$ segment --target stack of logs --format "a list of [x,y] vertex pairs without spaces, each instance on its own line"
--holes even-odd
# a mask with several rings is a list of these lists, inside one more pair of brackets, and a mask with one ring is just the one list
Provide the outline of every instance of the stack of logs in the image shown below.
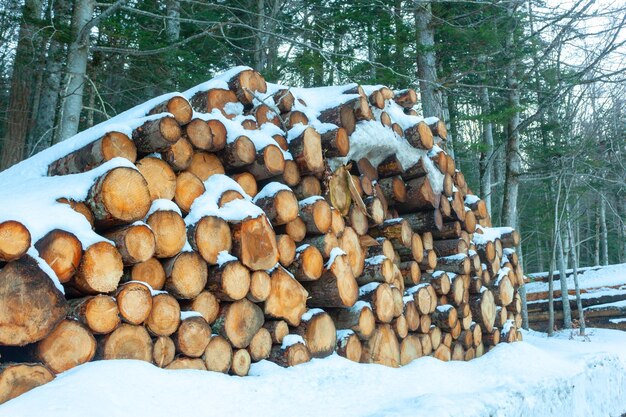
[[[266,359],[288,367],[336,353],[353,361],[398,367],[424,355],[444,360],[468,360],[479,357],[499,343],[520,340],[521,300],[516,290],[524,281],[515,251],[520,235],[511,229],[492,228],[484,202],[474,196],[445,149],[446,130],[443,122],[420,120],[404,130],[384,109],[393,106],[414,117],[417,94],[411,89],[395,92],[385,87],[368,92],[355,84],[344,89],[346,99],[320,113],[317,121],[335,126],[319,134],[302,110],[307,104],[288,88],[269,93],[262,75],[248,69],[229,78],[228,89],[212,89],[189,96],[174,95],[148,112],[157,115],[133,130],[132,136],[114,130],[49,165],[48,176],[85,173],[119,156],[135,165],[115,166],[95,179],[84,201],[58,200],[84,216],[103,240],[85,248],[75,234],[56,228],[34,243],[26,226],[13,220],[0,223],[0,355],[0,403],[52,379],[54,375],[94,359],[139,359],[167,369],[193,368],[246,376],[251,363]],[[422,151],[423,156],[404,167],[395,153],[376,166],[364,157],[331,170],[328,162],[349,154],[352,133],[364,122],[374,121]],[[270,123],[283,133],[273,135],[273,142],[259,148],[252,134]],[[55,287],[49,268],[64,287],[64,294]],[[243,114],[228,113],[240,103]]]

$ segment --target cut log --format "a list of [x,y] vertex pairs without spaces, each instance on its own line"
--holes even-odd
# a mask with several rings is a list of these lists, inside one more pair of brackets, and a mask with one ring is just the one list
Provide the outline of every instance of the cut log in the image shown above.
[[129,282],[119,287],[116,292],[116,298],[118,310],[122,319],[128,323],[138,325],[144,322],[149,316],[152,306],[152,296],[150,290],[145,284],[136,282]]
[[490,332],[493,330],[496,317],[496,306],[492,292],[486,289],[479,295],[474,295],[470,296],[469,301],[470,306],[473,318],[478,323],[479,323],[485,332]]
[[246,171],[250,172],[258,181],[264,180],[282,174],[285,167],[285,160],[281,149],[276,145],[270,144],[261,150],[256,152],[255,160],[251,165],[246,167]]
[[425,250],[422,256],[422,260],[419,264],[421,268],[427,270],[425,271],[430,271],[435,269],[437,265],[437,258],[435,253],[434,250]]
[[177,172],[185,170],[190,166],[193,157],[194,151],[192,144],[186,138],[181,138],[175,143],[169,149],[161,154],[161,156],[165,162],[167,162],[172,169]]
[[36,355],[48,369],[57,374],[89,361],[94,357],[96,350],[96,343],[95,339],[89,330],[81,324],[72,320],[62,320],[56,327],[47,337],[38,343],[36,350]]
[[155,256],[158,258],[168,258],[177,255],[182,249],[186,242],[186,229],[184,221],[180,214],[172,210],[163,209],[155,211],[147,217],[146,222],[153,232],[155,239]]
[[202,181],[206,181],[210,176],[218,174],[224,174],[225,172],[224,167],[220,158],[214,154],[206,152],[197,151],[192,157],[191,162],[186,172],[193,174]]
[[269,331],[271,337],[272,343],[277,344],[281,344],[285,336],[289,335],[289,328],[287,324],[284,320],[266,320],[262,327]]
[[201,359],[195,358],[191,358],[180,356],[172,361],[165,369],[172,370],[178,370],[185,369],[196,370],[200,370],[205,371],[206,367],[204,363]]
[[164,261],[163,264],[166,277],[165,285],[165,289],[179,299],[191,299],[197,296],[204,288],[207,283],[208,272],[206,263],[198,253],[191,251],[181,252],[175,256]]
[[230,252],[232,247],[232,241],[231,232],[227,222],[218,217],[212,216],[207,216],[202,218],[196,223],[188,227],[187,233],[187,237],[191,247],[199,253],[206,262],[212,265],[217,264],[218,254],[223,251]]
[[253,109],[251,113],[256,120],[259,126],[261,126],[266,123],[270,123],[276,126],[281,127],[281,121],[276,112],[271,109],[268,105],[264,104],[260,104]]
[[374,314],[369,303],[362,301],[358,301],[353,307],[347,308],[342,308],[329,310],[337,329],[348,329],[353,331],[358,335],[360,339],[365,340],[371,337],[375,329],[376,316]]
[[148,112],[148,115],[153,115],[161,113],[171,113],[179,124],[184,125],[190,122],[192,118],[193,110],[189,102],[183,96],[175,96],[157,105]]
[[226,169],[235,169],[254,163],[256,156],[256,150],[253,142],[246,136],[239,136],[233,141],[226,144],[223,150],[218,153],[219,158]]
[[237,174],[233,174],[232,178],[241,186],[245,193],[251,197],[255,197],[258,192],[258,186],[256,180],[253,175],[247,172]]
[[346,129],[340,127],[338,128],[329,130],[322,134],[321,135],[321,144],[324,151],[324,155],[326,158],[345,157],[348,153],[350,149],[350,143]]
[[434,241],[434,249],[438,257],[444,257],[451,256],[459,254],[467,254],[468,250],[468,247],[465,241],[461,239],[448,239],[442,240]]
[[268,358],[271,352],[272,344],[272,337],[270,331],[263,327],[257,332],[252,339],[247,349],[250,355],[251,362],[257,362]]
[[233,350],[231,345],[224,337],[217,335],[213,335],[210,339],[204,353],[203,358],[207,370],[217,372],[228,373],[231,367],[233,356]]
[[252,219],[248,219],[236,224],[231,224],[232,236],[232,254],[239,259],[241,263],[253,271],[260,270],[268,270],[274,267],[278,262],[279,256],[275,233],[265,215]]
[[247,376],[251,365],[251,358],[249,352],[245,349],[239,349],[234,351],[233,356],[230,372],[232,375],[241,376]]
[[[332,249],[340,246],[336,234],[332,232],[324,235],[312,236],[304,239],[301,243],[304,245],[309,245],[317,248],[320,252],[324,259],[329,259]],[[347,250],[341,248],[345,251]]]
[[119,311],[115,298],[101,294],[99,295],[69,300],[69,307],[68,318],[78,321],[89,328],[94,334],[106,334],[111,332],[120,324]]
[[153,343],[148,333],[144,327],[128,324],[122,324],[116,330],[104,337],[100,342],[98,346],[98,357],[105,360],[118,359],[127,359],[142,360],[148,362],[152,362],[153,352]]
[[391,283],[393,279],[394,275],[393,262],[382,254],[373,258],[367,258],[365,261],[365,266],[362,274],[356,277],[357,283],[360,287],[361,286],[374,282],[383,283]]
[[406,193],[405,202],[398,202],[395,206],[400,213],[405,213],[412,212],[416,210],[425,210],[438,208],[439,204],[439,195],[435,194],[432,188],[429,180],[427,176],[419,177],[408,181],[405,186],[406,188]]
[[402,314],[392,320],[391,324],[393,329],[397,336],[401,340],[408,336],[408,326],[407,321],[403,314]]
[[71,285],[83,294],[93,294],[110,292],[114,291],[117,287],[123,274],[123,264],[121,255],[114,246],[106,242],[99,242],[92,245],[85,250],[76,273],[72,278]]
[[41,364],[35,363],[6,363],[0,365],[0,405],[31,390],[47,383],[54,379],[54,374],[47,368]]
[[202,316],[208,324],[212,324],[216,320],[219,313],[219,307],[220,301],[212,292],[204,290],[192,300],[181,302],[181,309],[185,311],[194,311],[202,315]]
[[419,358],[423,356],[422,347],[420,340],[418,336],[414,334],[410,334],[401,341],[400,347],[400,365],[403,366],[408,364],[414,360]]
[[[304,287],[311,296],[309,303],[310,307],[350,307],[356,302],[358,295],[358,287],[350,266],[346,256],[340,252],[335,256],[331,255],[331,258],[327,264],[321,277],[319,280],[302,283]],[[340,251],[339,248],[334,250]]]
[[293,191],[297,197],[297,198],[302,200],[313,196],[317,196],[322,194],[322,187],[321,183],[319,179],[312,175],[301,177],[301,181],[294,187],[293,186]]
[[221,305],[219,316],[212,326],[213,332],[224,337],[236,348],[246,348],[254,336],[262,326],[264,321],[263,312],[260,308],[246,299],[243,299],[232,303]]
[[322,111],[318,118],[320,122],[333,124],[339,127],[343,127],[349,136],[355,131],[356,121],[355,112],[353,106],[358,99],[354,99],[343,104]]
[[269,296],[271,289],[271,277],[267,272],[263,271],[255,271],[251,274],[250,281],[250,287],[249,291],[247,295],[248,300],[257,303],[264,302]]
[[410,88],[403,90],[395,92],[394,100],[397,104],[406,109],[412,108],[417,102],[418,97],[416,91]]
[[134,163],[137,156],[137,151],[135,145],[128,136],[122,133],[116,131],[107,133],[101,138],[51,163],[48,168],[48,176],[65,175],[86,172],[114,158],[119,157],[124,158]]
[[208,344],[211,334],[211,330],[205,319],[200,316],[191,316],[193,317],[188,317],[181,321],[180,325],[172,337],[176,347],[176,351],[186,356],[193,358],[198,358],[203,355]]
[[256,96],[255,92],[265,93],[267,90],[267,85],[262,75],[255,71],[250,69],[251,70],[243,70],[231,78],[228,82],[229,89],[235,93],[238,100],[245,106],[251,107],[253,101]]
[[263,197],[254,199],[254,204],[263,210],[269,221],[274,225],[284,225],[294,220],[298,217],[299,207],[297,198],[291,190],[281,189],[274,193],[271,189],[275,187],[276,183],[270,183],[260,191]]
[[409,247],[400,246],[396,247],[397,253],[402,261],[411,261],[422,262],[424,259],[424,253],[425,253],[420,235],[416,233],[412,233],[411,239],[411,243]]
[[273,95],[273,99],[280,113],[286,113],[290,111],[295,101],[293,94],[287,89],[280,89]]
[[390,323],[394,317],[394,299],[391,287],[385,283],[380,284],[374,283],[361,288],[359,292],[359,299],[369,303],[374,314],[378,322],[385,323]]
[[400,347],[395,333],[389,324],[382,324],[377,326],[371,338],[363,343],[363,348],[361,362],[366,363],[374,363],[392,367],[396,367],[400,366]]
[[[449,275],[442,271],[436,271],[432,273],[424,273],[421,277],[421,281],[429,283],[433,288],[438,296],[446,295],[450,292],[451,286],[451,281]],[[460,286],[457,290],[463,290],[462,282],[460,280]],[[462,292],[460,296],[462,299]]]
[[286,320],[291,325],[296,327],[299,323],[302,315],[306,310],[306,301],[309,294],[288,272],[281,267],[274,269],[271,275],[271,290],[269,295],[264,304],[264,313],[272,317]]
[[437,307],[431,316],[432,323],[436,326],[445,331],[449,331],[455,327],[458,321],[457,311],[452,305],[446,304],[448,305],[442,305]]
[[300,217],[303,221],[305,223],[307,232],[313,234],[325,234],[330,230],[331,224],[331,213],[329,204],[321,197],[314,196],[306,199],[299,202],[300,212]]
[[291,130],[295,126],[299,124],[305,125],[309,125],[309,120],[305,113],[296,110],[292,110],[292,111],[286,114],[282,115],[284,122],[286,130]]
[[369,196],[364,199],[363,201],[365,205],[368,216],[370,219],[370,226],[378,225],[382,224],[385,218],[385,209],[383,205],[382,200],[377,197]]
[[369,231],[370,236],[377,238],[384,237],[390,241],[396,247],[404,246],[405,247],[411,247],[413,234],[410,222],[404,219],[396,218],[395,219],[385,220],[380,226],[373,228]]
[[489,288],[493,294],[496,304],[502,306],[507,306],[512,303],[514,299],[514,295],[515,291],[508,276],[503,274],[502,273],[499,277],[488,285]]
[[[422,316],[430,314],[433,303],[432,296],[432,292],[429,290],[430,284],[426,283],[422,283],[414,287],[408,288],[406,294],[412,296],[416,307],[420,315]],[[436,307],[436,301],[435,304]]]
[[155,290],[161,290],[165,283],[166,278],[164,269],[160,261],[154,257],[147,260],[147,261],[135,264],[130,268],[126,270],[122,279],[123,282],[134,281],[146,282],[149,286]]
[[190,99],[190,103],[194,110],[204,113],[210,113],[215,109],[219,110],[228,118],[233,118],[234,116],[225,112],[225,107],[238,103],[236,94],[232,91],[226,89],[214,88],[207,91],[202,91],[197,93]]
[[311,356],[307,347],[302,342],[298,342],[287,345],[275,345],[273,346],[268,360],[282,367],[290,367],[311,361]]
[[357,335],[353,331],[349,330],[345,331],[341,330],[337,332],[337,340],[336,351],[338,355],[343,357],[354,362],[359,362],[362,355],[362,345]]
[[170,337],[160,336],[155,339],[153,346],[153,356],[152,360],[155,365],[161,368],[165,368],[172,363],[175,357],[175,345],[173,341]]
[[439,257],[437,259],[437,265],[436,263],[438,269],[446,272],[450,272],[462,275],[469,275],[471,271],[471,265],[470,260],[466,255],[461,253],[461,254]]
[[231,260],[212,268],[207,280],[206,285],[207,290],[211,291],[217,298],[223,301],[234,301],[243,299],[248,293],[250,286],[250,271],[237,260]]
[[[435,209],[436,210],[431,210],[403,215],[403,219],[408,222],[410,227],[414,233],[419,233],[421,234],[425,232],[436,231],[441,230],[444,224],[440,211]],[[460,225],[457,223],[459,231],[460,233]]]
[[315,281],[321,277],[324,267],[322,254],[316,247],[308,245],[303,245],[297,249],[296,257],[289,268],[289,270],[298,281]]
[[[188,142],[197,149],[207,151],[215,151],[220,149],[215,149],[213,142],[213,135],[212,130],[207,121],[197,118],[195,118],[183,127],[183,138],[186,138]],[[215,122],[222,123],[216,120]]]
[[86,202],[94,216],[94,220],[97,227],[105,228],[117,225],[126,224],[142,219],[147,213],[151,204],[151,199],[147,183],[139,171],[129,168],[115,168],[98,178],[91,187]]
[[188,213],[191,209],[191,206],[197,197],[201,196],[206,191],[203,182],[193,173],[185,171],[178,174],[176,181],[176,184],[174,197],[174,201],[184,213]]
[[452,239],[461,237],[462,233],[462,230],[460,222],[446,222],[437,230],[432,230],[431,232],[434,239]]
[[171,336],[176,330],[180,322],[180,306],[177,300],[172,296],[166,293],[161,293],[153,296],[152,308],[148,317],[145,321],[145,326],[154,336]]
[[58,198],[57,202],[68,205],[72,208],[71,209],[85,217],[93,230],[95,222],[94,216],[90,209],[84,202],[80,202],[72,200],[69,200],[65,198]]
[[162,152],[168,150],[170,146],[180,139],[182,132],[179,124],[172,116],[165,116],[147,121],[141,126],[135,129],[132,134],[132,139],[139,153],[147,154],[155,152]]
[[494,346],[500,343],[501,334],[499,329],[495,327],[488,331],[484,331],[483,334],[482,339],[484,344],[489,347],[490,346]]
[[365,252],[361,245],[359,237],[353,228],[349,227],[346,227],[339,241],[339,247],[345,253],[352,272],[355,277],[359,276],[363,273],[365,265]]
[[404,130],[404,135],[408,142],[413,146],[420,149],[428,150],[432,149],[434,144],[434,140],[432,132],[426,123],[422,121]]
[[316,130],[311,127],[306,127],[300,134],[289,141],[289,151],[297,165],[301,174],[306,175],[319,173],[324,170],[324,165],[320,134]]
[[[69,281],[75,273],[82,258],[82,244],[74,234],[58,229],[54,229],[41,238],[35,245],[40,257],[48,264],[55,273],[60,282],[64,283]],[[0,237],[2,232],[2,225],[0,225]],[[16,245],[21,245],[19,239]],[[30,235],[28,235],[28,240],[30,243]],[[9,250],[15,252],[13,248]],[[3,252],[1,248],[0,252]]]
[[390,205],[394,205],[398,203],[402,203],[406,202],[407,198],[407,192],[405,184],[403,179],[399,176],[389,177],[378,180],[378,182],[385,198]]
[[350,207],[349,212],[347,219],[347,222],[354,230],[360,237],[368,233],[369,224],[366,212],[359,207],[355,204]]
[[321,358],[329,356],[334,352],[336,344],[336,329],[333,321],[329,315],[323,311],[318,309],[313,309],[306,312],[302,317],[300,324],[292,330],[294,333],[302,336],[310,353],[312,358]]
[[296,254],[296,245],[294,241],[288,234],[277,235],[277,244],[279,255],[279,263],[285,267],[287,267],[292,264],[295,258]]
[[156,243],[154,235],[150,227],[145,224],[138,224],[137,223],[108,232],[103,236],[112,241],[113,241],[122,258],[124,265],[133,265],[142,262],[144,262],[153,257],[156,249]]

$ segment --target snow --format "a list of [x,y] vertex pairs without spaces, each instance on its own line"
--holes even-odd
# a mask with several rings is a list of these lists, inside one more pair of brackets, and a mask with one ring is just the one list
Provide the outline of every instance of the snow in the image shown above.
[[200,313],[196,311],[191,310],[189,311],[181,311],[180,316],[181,321],[192,317],[204,317]]
[[309,197],[299,201],[299,207],[302,208],[312,204],[316,202],[317,201],[325,199],[321,196],[311,196]]
[[[501,344],[481,358],[468,362],[444,362],[428,357],[417,360],[407,366],[396,369],[370,364],[357,364],[336,355],[284,370],[266,360],[252,365],[250,377],[242,378],[195,370],[163,370],[144,362],[127,360],[91,362],[59,375],[55,380],[0,406],[0,417],[103,417],[195,415],[201,410],[210,410],[210,415],[243,416],[343,416],[458,416],[471,417],[504,416],[546,416],[595,417],[618,416],[626,411],[626,332],[589,328],[589,341],[576,337],[570,340],[571,332],[561,332],[554,338],[547,338],[544,333],[524,332],[524,342]],[[288,343],[302,338],[288,336]]]
[[302,322],[303,321],[308,321],[310,320],[315,316],[319,314],[323,314],[324,310],[317,308],[311,308],[313,309],[308,309],[301,317]]
[[493,241],[500,238],[502,234],[509,233],[513,232],[513,228],[507,227],[485,227],[478,225],[476,227],[476,233],[473,234],[473,242],[477,245],[483,245],[487,243],[487,241]]
[[353,330],[349,329],[340,329],[342,330],[337,330],[336,333],[337,341],[343,345],[344,344],[344,340],[355,333]]
[[295,344],[300,343],[305,344],[305,342],[302,336],[294,334],[289,334],[283,338],[281,348],[284,349]]
[[441,305],[436,308],[436,310],[442,313],[444,313],[454,308],[452,305],[448,304],[444,305]]
[[377,265],[381,264],[387,259],[389,259],[386,256],[382,255],[375,255],[377,256],[370,257],[365,259],[365,264],[368,265]]
[[157,199],[153,201],[149,210],[145,217],[147,219],[154,213],[158,211],[172,211],[182,216],[181,212],[179,208],[173,201],[165,199]]
[[616,324],[617,324],[621,323],[626,322],[626,318],[620,318],[616,319],[610,319],[609,322]]
[[362,297],[370,293],[376,289],[382,283],[375,282],[371,282],[359,288],[359,297]]
[[329,269],[333,264],[337,256],[339,256],[346,255],[346,251],[345,253],[341,248],[337,247],[336,247],[331,250],[329,257],[329,259],[327,262],[325,266],[326,269]]
[[291,191],[291,188],[284,184],[277,182],[272,182],[263,187],[256,195],[252,201],[255,203],[259,200],[265,198],[274,196],[279,192],[283,190]]
[[225,250],[219,252],[217,258],[217,263],[220,268],[226,263],[239,260],[236,257],[230,254],[226,251]]
[[[626,284],[626,263],[605,266],[599,269],[580,268],[578,276],[580,289],[586,289],[621,286]],[[543,292],[548,291],[548,282],[531,282],[526,284],[526,289],[527,293]],[[574,289],[574,281],[573,276],[567,276],[567,288]],[[554,288],[560,288],[560,280],[554,280]]]

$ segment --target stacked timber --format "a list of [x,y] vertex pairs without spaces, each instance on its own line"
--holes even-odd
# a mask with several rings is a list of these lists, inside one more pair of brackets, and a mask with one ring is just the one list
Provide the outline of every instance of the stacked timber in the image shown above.
[[40,181],[47,187],[20,190],[32,201],[43,198],[32,211],[2,209],[0,220],[0,330],[0,401],[7,400],[73,367],[95,359],[139,359],[167,369],[199,369],[245,376],[254,362],[266,360],[290,367],[335,352],[353,361],[398,367],[425,355],[444,360],[469,360],[482,355],[500,342],[520,340],[522,271],[514,252],[520,234],[509,228],[493,228],[484,204],[470,189],[445,148],[445,123],[415,116],[416,91],[353,85],[326,88],[296,89],[266,83],[260,73],[240,66],[189,91],[156,98],[0,174],[0,187],[23,173],[30,184]]

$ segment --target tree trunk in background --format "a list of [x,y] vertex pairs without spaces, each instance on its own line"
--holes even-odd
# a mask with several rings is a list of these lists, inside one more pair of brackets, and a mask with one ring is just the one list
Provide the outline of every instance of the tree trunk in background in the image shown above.
[[[168,18],[166,24],[166,38],[169,45],[171,45],[179,41],[181,28],[180,21],[180,0],[167,0],[166,6]],[[168,70],[169,78],[166,84],[168,89],[172,91],[177,90],[177,79],[178,79],[176,62],[170,61]],[[172,52],[173,56],[176,56],[176,52]]]
[[573,270],[573,276],[575,287],[575,292],[579,323],[580,335],[584,336],[586,327],[585,324],[584,311],[582,305],[578,276],[578,259],[575,247],[578,246],[575,241],[571,219],[571,211],[568,203],[566,206],[568,240],[569,240],[572,246],[570,253],[570,257]]
[[[508,95],[508,106],[511,111],[511,115],[508,121],[507,126],[506,163],[504,193],[504,199],[502,209],[502,222],[508,226],[516,228],[517,210],[517,203],[519,184],[519,178],[521,166],[520,151],[520,135],[517,129],[520,119],[519,106],[520,108],[520,97],[517,80],[515,75],[516,67],[515,61],[511,60],[506,69],[507,86],[509,90]],[[511,34],[507,43],[507,48],[513,48],[513,35]]]
[[605,198],[601,194],[600,199],[600,227],[601,237],[602,259],[602,265],[609,265],[608,254],[608,235],[606,219],[606,202]]
[[55,140],[55,144],[76,134],[78,131],[83,103],[84,86],[89,52],[89,30],[85,31],[82,30],[93,17],[95,2],[94,0],[78,0],[74,5],[72,20],[73,41],[69,46],[66,68],[66,73],[64,87],[64,92],[65,98],[63,104],[58,131]]
[[42,10],[42,0],[26,0],[23,11],[13,66],[9,99],[7,110],[7,122],[0,160],[0,170],[6,169],[23,159],[32,109],[33,81],[38,70],[36,65],[39,55],[37,29],[34,22],[40,21]]
[[619,244],[619,262],[622,263],[626,262],[626,197],[622,195],[621,197],[622,201],[622,205],[621,216],[618,216]]
[[367,43],[368,57],[368,61],[370,65],[370,78],[375,81],[376,77],[376,68],[374,64],[373,64],[376,60],[376,55],[375,51],[376,47],[375,47],[373,30],[371,22],[367,22]]
[[442,103],[438,85],[434,36],[434,29],[432,20],[431,1],[414,0],[415,4],[414,13],[416,32],[417,60],[417,75],[419,79],[420,88],[421,102],[424,117],[429,117],[433,116],[443,118]]
[[597,207],[596,212],[595,232],[594,249],[594,265],[600,265],[600,209],[601,208]]
[[255,38],[254,63],[254,66],[257,71],[262,72],[265,70],[266,63],[265,44],[266,35],[262,32],[264,28],[265,16],[265,0],[257,0],[256,3],[257,13],[257,17],[256,26],[257,32]]
[[[442,117],[446,125],[447,131],[448,131],[446,143],[446,149],[452,158],[455,158],[454,146],[454,142],[453,138],[457,132],[456,127],[456,114],[457,114],[453,97],[449,96],[444,90],[441,94],[442,102]],[[461,170],[461,160],[455,160],[457,169]]]
[[[36,118],[32,136],[33,152],[37,152],[50,146],[54,133],[56,116],[61,92],[61,87],[63,64],[66,56],[65,51],[65,45],[60,41],[57,32],[50,39],[48,50],[42,90],[39,104],[38,117]],[[70,2],[66,0],[55,0],[54,5],[54,24],[57,31],[68,26],[70,18]]]
[[[563,250],[563,246],[561,234],[561,227],[559,223],[557,227],[556,236],[556,252],[558,259],[560,276],[559,279],[562,298],[564,301],[568,300],[568,289],[566,275],[566,268]],[[571,329],[572,327],[571,308],[569,302],[562,302],[564,329]]]
[[490,101],[488,88],[485,86],[481,88],[481,97],[482,129],[483,148],[480,157],[480,196],[485,202],[489,214],[491,215],[491,173],[493,164],[492,162],[494,143],[492,125],[491,121],[484,117],[490,113]]

